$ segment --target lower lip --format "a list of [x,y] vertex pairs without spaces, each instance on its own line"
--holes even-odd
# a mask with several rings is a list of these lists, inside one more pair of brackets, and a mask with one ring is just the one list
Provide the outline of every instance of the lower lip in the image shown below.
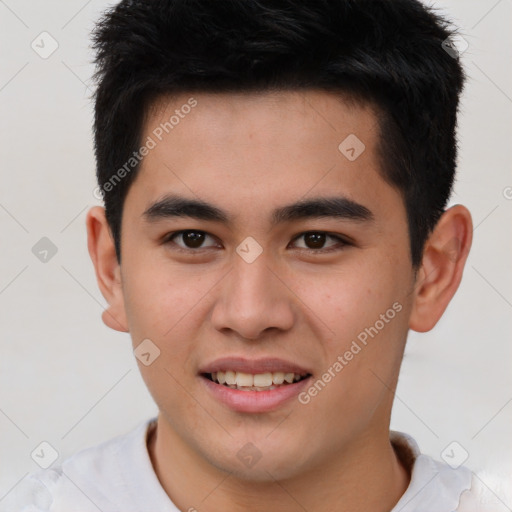
[[200,379],[214,398],[234,410],[238,412],[258,413],[271,411],[276,409],[299,394],[309,383],[311,376],[300,381],[290,384],[282,385],[272,390],[264,391],[245,391],[231,388],[227,386],[216,383],[201,375]]

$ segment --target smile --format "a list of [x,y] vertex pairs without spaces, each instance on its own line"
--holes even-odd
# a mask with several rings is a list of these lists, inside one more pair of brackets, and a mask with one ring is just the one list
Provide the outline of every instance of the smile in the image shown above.
[[200,374],[200,381],[205,388],[205,392],[216,402],[238,413],[265,413],[273,411],[287,404],[297,403],[297,397],[308,385],[312,377],[309,373],[303,375],[289,372],[271,372],[252,374],[227,370]]
[[236,389],[246,391],[269,391],[281,386],[285,386],[303,380],[311,374],[305,373],[301,374],[290,372],[269,372],[254,374],[228,370],[204,374],[205,377],[216,383],[223,385],[232,389]]

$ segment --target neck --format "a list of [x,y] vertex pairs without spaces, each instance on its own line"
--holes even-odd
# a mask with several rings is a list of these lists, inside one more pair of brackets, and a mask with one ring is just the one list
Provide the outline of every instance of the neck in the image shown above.
[[217,512],[228,510],[235,512],[254,512],[263,510],[279,512],[330,511],[360,510],[365,509],[385,512],[391,510],[406,490],[410,480],[410,475],[400,462],[389,440],[389,434],[387,430],[378,435],[362,436],[347,450],[324,459],[321,464],[313,465],[295,476],[282,480],[273,479],[270,474],[268,481],[252,481],[240,478],[213,465],[203,458],[182,440],[163,419],[160,415],[154,432],[148,441],[148,449],[155,472],[162,486],[174,504],[181,510],[200,510],[204,512]]

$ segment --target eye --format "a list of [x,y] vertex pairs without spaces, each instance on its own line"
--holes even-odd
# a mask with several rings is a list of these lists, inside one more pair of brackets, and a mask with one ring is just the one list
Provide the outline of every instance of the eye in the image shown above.
[[[338,236],[319,231],[309,231],[301,234],[293,240],[295,241],[304,238],[305,247],[298,247],[302,249],[310,250],[314,252],[326,253],[341,249],[350,243]],[[337,241],[337,243],[326,248],[322,247],[328,238],[330,238]]]
[[[206,246],[201,247],[206,238],[211,238],[213,241],[213,238],[205,232],[197,230],[184,230],[171,233],[166,237],[166,243],[171,243],[178,246],[178,250],[182,250],[190,252],[196,249],[201,249],[210,247],[214,247],[216,245]],[[178,244],[173,240],[182,238],[183,245]]]
[[[293,239],[292,243],[304,237],[304,245],[297,248],[317,253],[326,253],[342,249],[351,243],[339,236],[320,231],[310,231],[302,233]],[[203,231],[197,230],[182,230],[168,234],[164,242],[173,245],[175,250],[191,253],[196,252],[201,252],[198,250],[216,247],[221,247],[215,242],[211,245],[204,246],[203,244],[207,238],[214,240],[214,238]],[[327,247],[323,247],[329,238],[337,242]],[[181,240],[180,244],[174,240]]]

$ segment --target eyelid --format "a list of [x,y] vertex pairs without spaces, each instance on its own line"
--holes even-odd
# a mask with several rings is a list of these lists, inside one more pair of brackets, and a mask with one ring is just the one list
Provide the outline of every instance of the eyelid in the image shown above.
[[306,230],[308,231],[303,231],[296,235],[292,240],[292,242],[308,234],[321,234],[326,236],[326,237],[335,239],[338,243],[332,246],[326,248],[318,249],[301,248],[297,248],[298,250],[305,251],[315,254],[323,254],[337,251],[341,250],[345,247],[354,244],[345,237],[341,235],[335,233],[331,233],[327,231],[317,230]]
[[215,246],[201,247],[197,249],[181,247],[173,241],[174,238],[186,233],[189,232],[201,233],[213,239],[216,239],[216,237],[207,232],[202,230],[190,229],[183,229],[166,234],[163,240],[164,244],[173,243],[177,248],[176,250],[185,252],[190,253],[198,253],[203,250],[211,248]]
[[[347,246],[353,245],[353,243],[345,236],[320,230],[305,230],[307,231],[302,231],[293,237],[291,241],[294,242],[298,239],[308,234],[322,234],[326,236],[337,240],[337,244],[330,247],[318,249],[300,248],[295,248],[301,251],[306,251],[315,254],[320,254],[332,252],[342,249]],[[189,253],[199,253],[204,250],[210,249],[215,246],[200,247],[196,249],[190,248],[185,248],[180,246],[173,241],[174,238],[187,232],[201,233],[213,239],[217,239],[215,236],[203,230],[195,229],[185,229],[167,233],[163,239],[164,244],[173,243],[176,247],[177,251]]]

